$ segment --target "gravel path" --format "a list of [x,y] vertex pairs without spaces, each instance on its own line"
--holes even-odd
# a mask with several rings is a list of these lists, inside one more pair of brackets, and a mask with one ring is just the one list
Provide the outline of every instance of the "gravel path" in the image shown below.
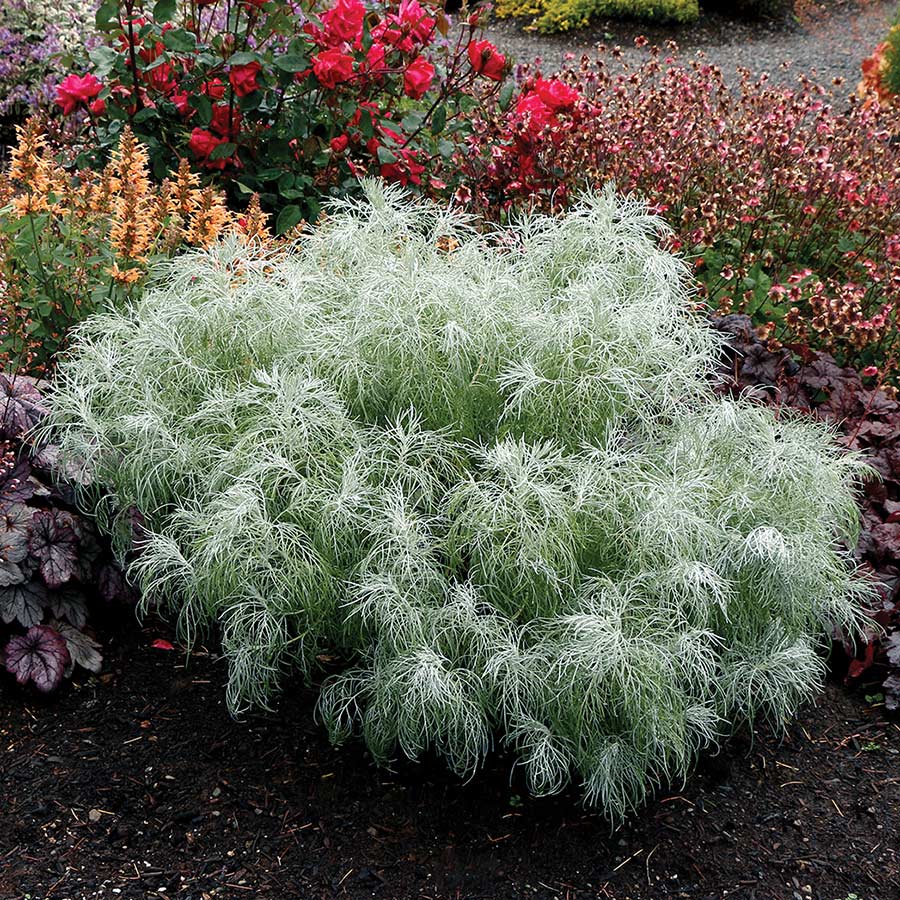
[[492,23],[486,30],[486,35],[519,64],[541,58],[543,72],[549,73],[559,69],[566,53],[591,55],[598,43],[623,46],[626,56],[638,61],[646,55],[633,47],[633,39],[643,33],[655,44],[675,39],[684,52],[702,51],[729,76],[737,66],[744,66],[756,72],[769,72],[776,78],[793,80],[793,76],[782,69],[782,63],[790,62],[794,71],[816,72],[822,82],[841,76],[854,85],[860,78],[860,63],[884,37],[897,8],[896,0],[826,0],[818,3],[802,3],[804,8],[798,22],[766,23],[736,21],[715,13],[703,14],[699,22],[687,27],[649,28],[604,19],[586,29],[559,36],[526,33],[521,22],[501,21]]

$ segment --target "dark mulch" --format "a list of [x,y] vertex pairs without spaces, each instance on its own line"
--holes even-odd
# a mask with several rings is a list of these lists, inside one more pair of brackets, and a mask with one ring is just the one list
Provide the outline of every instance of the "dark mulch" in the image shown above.
[[852,892],[865,900],[900,898],[900,865],[895,846],[900,827],[900,728],[876,702],[832,684],[779,743],[766,732],[735,737],[724,754],[707,759],[686,787],[666,791],[627,827],[611,835],[608,824],[577,806],[576,795],[530,801],[502,758],[465,786],[434,764],[402,764],[394,774],[374,768],[361,746],[332,749],[312,719],[314,691],[290,689],[278,713],[234,723],[223,708],[223,667],[207,652],[190,656],[151,647],[154,637],[172,637],[156,622],[148,628],[122,627],[106,637],[109,675],[67,688],[55,701],[43,703],[0,681],[0,789],[0,898],[304,898],[445,898],[451,900],[526,898],[649,900],[663,897],[845,900]]

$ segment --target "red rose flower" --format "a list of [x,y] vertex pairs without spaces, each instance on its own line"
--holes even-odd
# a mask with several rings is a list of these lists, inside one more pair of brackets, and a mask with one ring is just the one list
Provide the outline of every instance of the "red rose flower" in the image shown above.
[[226,87],[225,83],[218,78],[213,79],[205,82],[201,87],[201,93],[205,94],[214,100],[223,100],[225,95]]
[[531,131],[539,131],[549,124],[557,121],[553,112],[543,101],[537,93],[531,92],[520,97],[516,104],[516,113],[525,120]]
[[175,106],[180,115],[187,117],[192,113],[192,109],[189,104],[189,94],[185,91],[174,93],[169,98]]
[[407,30],[397,18],[389,15],[388,20],[379,23],[373,28],[371,33],[374,40],[386,43],[405,53],[410,53],[414,51],[415,45]]
[[403,25],[405,30],[421,43],[428,41],[432,34],[435,26],[435,20],[429,17],[417,0],[401,0],[398,11],[397,20]]
[[425,171],[425,166],[417,161],[413,151],[405,150],[398,150],[398,160],[392,163],[382,164],[380,168],[380,175],[388,181],[395,181],[406,187],[410,183],[417,185],[421,184],[421,176]]
[[233,138],[240,130],[242,117],[240,111],[236,109],[230,109],[228,104],[219,104],[213,108],[210,128],[215,132],[226,137],[226,139]]
[[435,73],[434,66],[423,57],[419,56],[409,64],[404,74],[404,92],[413,99],[421,99],[431,87]]
[[366,9],[360,0],[336,0],[335,5],[324,13],[321,18],[324,29],[324,40],[331,48],[345,43],[355,44],[361,40]]
[[341,134],[330,141],[331,150],[335,153],[341,153],[346,149],[349,143],[349,137],[345,134]]
[[259,85],[257,81],[257,76],[261,69],[261,64],[255,61],[248,64],[233,66],[229,74],[229,81],[235,93],[239,97],[244,97],[259,89]]
[[95,116],[99,116],[104,114],[106,110],[106,103],[104,99],[97,98],[90,103],[88,107],[91,114]]
[[322,86],[330,89],[335,88],[338,84],[348,81],[353,73],[353,58],[339,49],[335,48],[318,53],[313,59],[313,72]]
[[213,160],[209,158],[216,147],[228,142],[227,138],[218,136],[205,129],[194,128],[188,143],[188,147],[195,156],[202,161],[206,168],[223,170],[229,161],[225,158]]
[[365,64],[366,69],[371,72],[377,72],[385,68],[385,48],[381,43],[374,42],[367,53]]
[[169,63],[164,63],[144,72],[143,76],[148,85],[156,91],[164,95],[171,93],[177,87],[174,77],[175,72],[173,66]]
[[497,81],[502,80],[506,64],[505,58],[490,41],[484,39],[470,42],[467,49],[469,60],[475,72],[489,79]]
[[74,74],[70,74],[60,82],[56,89],[56,101],[65,115],[69,115],[81,105],[85,105],[92,99],[98,95],[102,89],[102,84],[93,74],[88,73],[83,76],[78,76]]
[[557,79],[550,80],[538,79],[533,87],[538,96],[549,109],[554,110],[571,108],[581,97],[580,92]]

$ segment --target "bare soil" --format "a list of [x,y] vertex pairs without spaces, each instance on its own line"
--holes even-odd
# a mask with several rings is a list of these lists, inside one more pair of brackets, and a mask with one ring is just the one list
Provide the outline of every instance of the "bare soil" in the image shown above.
[[900,827],[900,725],[885,718],[877,697],[849,693],[837,681],[777,740],[767,728],[734,736],[721,754],[705,758],[688,784],[667,789],[619,831],[579,805],[577,792],[541,800],[529,799],[508,758],[499,755],[470,783],[462,784],[435,762],[399,763],[394,773],[376,768],[360,745],[332,749],[313,717],[315,689],[290,686],[278,711],[237,723],[224,711],[224,667],[210,651],[156,650],[153,640],[173,637],[156,621],[142,629],[126,621],[103,636],[107,654],[106,675],[73,685],[51,702],[21,693],[5,680],[0,685],[0,790],[0,898],[223,898],[439,900],[733,898],[764,900],[896,900],[900,895],[900,864],[895,843]]

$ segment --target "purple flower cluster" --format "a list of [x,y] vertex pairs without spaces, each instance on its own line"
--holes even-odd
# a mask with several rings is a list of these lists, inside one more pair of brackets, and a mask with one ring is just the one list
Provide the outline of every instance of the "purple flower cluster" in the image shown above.
[[58,62],[62,57],[85,50],[91,41],[90,34],[93,17],[93,4],[87,0],[62,0],[51,5],[35,0],[5,0],[0,9],[0,116],[22,113],[50,102],[53,97],[55,85],[65,70]]

